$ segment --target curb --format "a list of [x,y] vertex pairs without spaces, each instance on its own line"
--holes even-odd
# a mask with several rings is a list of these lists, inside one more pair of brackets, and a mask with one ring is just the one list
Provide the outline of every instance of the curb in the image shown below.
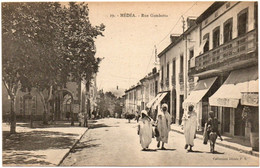
[[[242,153],[248,154],[256,157],[259,157],[259,153],[255,152],[256,151],[251,151],[240,149],[236,147],[220,143],[216,142],[217,145],[228,148],[234,150],[238,151]],[[175,130],[176,129],[171,129],[171,130],[180,134],[185,134],[181,131]],[[196,136],[197,139],[203,140],[203,136],[202,138],[201,135],[200,136]]]
[[66,153],[61,160],[57,165],[58,166],[60,166],[65,159],[76,145],[82,138],[84,134],[85,136],[85,134],[88,130],[88,127],[85,132],[81,135],[79,139],[76,140],[72,146]]

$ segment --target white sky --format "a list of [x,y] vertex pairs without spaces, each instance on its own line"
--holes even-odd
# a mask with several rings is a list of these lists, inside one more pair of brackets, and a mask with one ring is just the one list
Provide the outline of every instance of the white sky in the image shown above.
[[[100,65],[99,71],[97,75],[97,83],[98,89],[103,89],[107,91],[114,89],[118,86],[122,89],[126,89],[135,84],[150,71],[151,71],[154,66],[154,45],[157,45],[158,53],[164,49],[170,42],[169,34],[182,34],[182,23],[180,19],[181,15],[183,15],[186,21],[187,16],[198,16],[214,2],[133,2],[89,2],[90,18],[92,25],[99,25],[100,23],[104,23],[106,27],[103,38],[100,36],[96,41],[97,52],[96,57],[104,58]],[[169,16],[167,17],[158,17],[160,18],[151,17],[143,18],[137,16],[143,14],[164,14]],[[133,13],[137,17],[120,17],[120,13]],[[116,15],[116,17],[110,17],[110,13]]]

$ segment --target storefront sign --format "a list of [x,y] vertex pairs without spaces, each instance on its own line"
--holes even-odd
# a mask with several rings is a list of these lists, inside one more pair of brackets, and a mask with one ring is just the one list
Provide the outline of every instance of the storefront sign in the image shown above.
[[225,98],[209,98],[209,104],[212,106],[217,106],[226,107],[237,108],[238,102],[239,104],[239,99]]
[[241,102],[242,105],[254,106],[258,106],[258,102],[259,98],[258,96],[258,92],[253,92],[255,93],[242,93],[242,97]]

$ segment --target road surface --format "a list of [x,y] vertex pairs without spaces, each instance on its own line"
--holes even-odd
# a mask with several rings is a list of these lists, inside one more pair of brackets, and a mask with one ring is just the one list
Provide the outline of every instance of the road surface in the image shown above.
[[166,150],[161,150],[156,147],[157,144],[154,138],[150,146],[151,151],[143,151],[139,142],[139,137],[137,134],[137,122],[132,120],[130,124],[126,119],[120,119],[108,118],[99,120],[95,123],[91,127],[61,165],[62,166],[232,166],[241,166],[258,165],[259,161],[257,157],[246,154],[230,149],[216,145],[216,154],[209,153],[209,145],[203,145],[201,140],[195,138],[195,145],[193,148],[194,152],[187,152],[184,148],[185,142],[184,135],[171,131],[169,135],[169,143],[164,146],[168,149]]

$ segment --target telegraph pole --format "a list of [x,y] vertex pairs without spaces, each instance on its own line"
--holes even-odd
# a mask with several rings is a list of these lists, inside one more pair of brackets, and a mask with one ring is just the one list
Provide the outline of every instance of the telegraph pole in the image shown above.
[[184,48],[184,62],[183,64],[184,68],[183,72],[184,86],[184,101],[187,97],[187,75],[188,77],[187,72],[187,37],[184,33],[185,29],[185,21],[183,16],[182,15],[182,19],[183,27],[182,25],[183,30],[183,34]]

